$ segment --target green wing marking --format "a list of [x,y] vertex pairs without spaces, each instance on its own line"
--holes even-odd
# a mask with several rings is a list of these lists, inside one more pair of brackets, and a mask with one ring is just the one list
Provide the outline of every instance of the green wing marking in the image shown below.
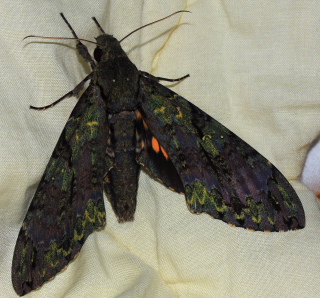
[[109,133],[108,128],[106,110],[98,88],[91,85],[80,98],[71,115],[64,129],[56,146],[28,210],[19,234],[15,249],[12,268],[13,285],[19,296],[39,287],[45,282],[52,278],[72,261],[78,254],[87,237],[95,230],[105,226],[105,212],[103,196],[103,183],[104,175],[112,165],[112,161],[106,155],[107,138]]
[[[182,97],[152,79],[142,76],[140,81],[141,95],[142,102],[140,112],[151,133],[166,151],[180,178],[184,188],[187,204],[192,213],[207,213],[232,225],[254,230],[271,231],[282,231],[303,228],[305,224],[305,218],[302,205],[295,191],[287,180],[276,167],[249,145],[221,124]],[[148,155],[141,154],[139,161],[156,177],[159,171],[148,165]],[[169,185],[174,189],[181,192],[180,186]],[[162,176],[160,180],[169,181],[169,177]]]

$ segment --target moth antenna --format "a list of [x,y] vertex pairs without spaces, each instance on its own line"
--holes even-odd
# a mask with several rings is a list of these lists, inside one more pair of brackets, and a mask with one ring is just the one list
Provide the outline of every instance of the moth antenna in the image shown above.
[[107,34],[105,32],[95,17],[92,17],[93,20],[99,29],[103,34]]
[[51,37],[43,36],[31,35],[27,36],[22,40],[24,40],[31,37],[46,39],[70,40],[74,40],[78,41],[76,47],[78,52],[83,59],[89,63],[92,69],[96,68],[95,67],[95,62],[93,58],[91,56],[87,48],[81,41],[86,42],[88,42],[97,45],[97,43],[89,40],[83,39],[78,37],[74,30],[69,23],[63,14],[64,13],[60,13],[60,15],[72,33],[73,37],[74,38],[66,37]]
[[49,39],[66,40],[74,40],[87,42],[97,45],[97,43],[89,40],[77,38],[63,37],[52,37],[42,36],[34,35],[30,35],[23,38],[23,40],[24,40],[28,38],[34,38]]
[[55,39],[72,40],[76,40],[80,42],[81,41],[87,42],[95,44],[97,44],[98,43],[88,40],[84,39],[80,39],[77,35],[74,30],[65,17],[63,13],[60,13],[60,15],[69,28],[72,33],[72,34],[74,37],[75,38],[63,37],[51,37],[41,36],[31,35],[27,36],[22,40],[26,40],[24,39],[32,37],[38,38],[47,39]]
[[188,12],[191,13],[191,11],[183,10],[179,10],[181,11],[177,11],[165,17],[160,19],[147,24],[140,27],[134,30],[121,39],[119,42],[120,43],[125,39],[134,33],[142,29],[143,28],[144,28],[151,25],[164,20],[171,17],[172,16],[176,14],[184,12]]

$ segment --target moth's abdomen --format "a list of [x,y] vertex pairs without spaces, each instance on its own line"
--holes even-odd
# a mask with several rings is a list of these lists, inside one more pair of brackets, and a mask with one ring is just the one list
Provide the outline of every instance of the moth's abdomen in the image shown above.
[[111,140],[114,164],[114,166],[108,173],[106,178],[105,189],[108,195],[108,197],[118,218],[119,222],[132,221],[133,219],[136,206],[136,200],[140,167],[136,161],[136,125],[134,120],[136,117],[136,112],[124,111],[116,114],[109,115],[109,119],[111,134]]

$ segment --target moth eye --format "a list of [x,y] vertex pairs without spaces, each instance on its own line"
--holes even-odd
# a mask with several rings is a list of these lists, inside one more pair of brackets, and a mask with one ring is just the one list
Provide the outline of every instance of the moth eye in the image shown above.
[[97,62],[100,62],[103,52],[101,48],[97,47],[94,51],[94,57]]

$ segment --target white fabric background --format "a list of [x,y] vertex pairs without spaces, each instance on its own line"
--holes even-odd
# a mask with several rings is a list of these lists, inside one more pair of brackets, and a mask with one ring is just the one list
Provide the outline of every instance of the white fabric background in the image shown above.
[[172,192],[143,173],[140,178],[137,212],[133,223],[118,224],[109,203],[106,200],[107,224],[105,229],[90,235],[77,259],[69,265],[68,269],[27,297],[234,297],[318,297],[320,289],[320,212],[314,194],[298,181],[309,143],[318,135],[319,125],[320,6],[318,0],[282,1],[229,1],[217,0],[141,1],[73,0],[63,1],[17,0],[13,1],[1,1],[0,38],[1,95],[0,136],[0,297],[16,297],[11,282],[11,261],[16,238],[27,208],[59,136],[76,101],[73,97],[52,108],[43,112],[29,110],[29,105],[43,106],[52,102],[73,88],[88,72],[88,66],[82,65],[76,54],[73,41],[48,41],[36,39],[21,40],[27,35],[34,34],[49,36],[72,36],[58,13],[63,12],[80,37],[91,39],[99,34],[90,17],[96,16],[105,30],[120,39],[133,29],[181,9],[192,10],[191,14],[178,15],[134,34],[122,43],[129,56],[139,69],[151,72],[155,75],[173,78],[190,73],[191,77],[171,88],[204,110],[248,142],[277,166],[294,186],[303,204],[306,214],[306,229],[284,233],[250,232],[244,229],[231,227],[206,215],[193,215],[187,209],[183,196]]
[[[319,183],[320,177],[320,145],[319,138],[318,136],[310,148],[310,151],[308,152],[301,177],[301,181],[307,185],[318,197],[320,200],[320,181]],[[320,204],[320,201],[317,202]]]

